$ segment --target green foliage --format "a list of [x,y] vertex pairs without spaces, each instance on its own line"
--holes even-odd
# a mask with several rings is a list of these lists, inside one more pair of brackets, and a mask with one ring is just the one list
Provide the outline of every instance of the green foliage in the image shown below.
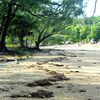
[[53,35],[44,42],[48,43],[44,45],[49,45],[60,44],[64,44],[66,41],[66,35],[56,34],[54,35]]
[[95,40],[97,40],[97,42],[100,38],[100,22],[96,24],[96,28],[95,28],[94,32],[96,35],[95,36]]
[[13,21],[11,25],[11,27],[9,27],[9,33],[11,33],[15,35],[20,36],[22,35],[23,37],[29,35],[31,35],[32,26],[33,24],[31,20],[32,20],[29,16],[25,15],[18,14],[18,16],[17,14]]
[[[0,26],[2,30],[1,31],[1,39],[0,41],[5,45],[5,41],[6,39],[6,43],[12,43],[10,42],[17,43],[17,39],[19,38],[19,43],[24,44],[25,41],[23,41],[25,37],[32,37],[33,41],[39,45],[41,42],[45,41],[45,39],[52,35],[53,35],[50,40],[52,40],[52,43],[62,44],[61,43],[66,41],[66,39],[70,38],[73,36],[73,39],[75,39],[75,42],[79,40],[80,36],[80,31],[78,27],[76,26],[68,33],[71,37],[68,37],[66,27],[71,24],[72,24],[73,20],[82,13],[83,4],[83,0],[61,0],[61,2],[55,2],[51,0],[1,0],[0,7],[0,12],[3,12],[1,13],[0,14]],[[4,46],[0,46],[3,47],[5,47]],[[60,34],[62,33],[63,35]],[[65,35],[66,33],[66,37]],[[4,40],[3,38],[4,36]],[[3,30],[4,29],[6,30]]]
[[82,25],[80,29],[80,38],[81,40],[85,40],[88,36],[90,31],[90,28],[86,25]]
[[7,44],[11,45],[9,44],[14,45],[18,45],[19,41],[17,37],[13,36],[7,36],[6,39],[6,44],[9,45]]
[[90,29],[91,29],[90,33],[89,37],[90,35],[90,39],[95,39],[96,38],[96,34],[95,31],[96,27],[93,23],[93,25],[91,25]]
[[[94,19],[92,18],[88,18],[84,20],[85,19],[78,19],[74,21],[73,25],[71,25],[67,27],[66,28],[66,33],[69,37],[68,41],[69,40],[75,42],[76,42],[91,41],[89,40],[93,39],[98,41],[100,38],[100,24],[99,20],[100,22],[100,17],[94,17]],[[96,22],[95,23],[95,24],[92,23]]]

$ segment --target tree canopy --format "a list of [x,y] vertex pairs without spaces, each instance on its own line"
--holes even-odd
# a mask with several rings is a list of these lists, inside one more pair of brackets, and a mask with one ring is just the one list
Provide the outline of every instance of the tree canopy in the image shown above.
[[[60,2],[53,1],[49,0],[0,0],[0,12],[3,12],[1,13],[0,14],[0,50],[2,51],[6,51],[7,49],[6,44],[6,40],[7,36],[11,37],[12,36],[19,37],[19,41],[22,47],[24,45],[23,41],[24,37],[29,36],[33,37],[34,43],[35,43],[35,47],[39,48],[39,46],[45,39],[54,34],[60,33],[66,29],[66,25],[67,26],[72,23],[75,18],[83,13],[82,11],[83,9],[83,0],[63,0]],[[9,34],[13,34],[14,35],[9,35]]]

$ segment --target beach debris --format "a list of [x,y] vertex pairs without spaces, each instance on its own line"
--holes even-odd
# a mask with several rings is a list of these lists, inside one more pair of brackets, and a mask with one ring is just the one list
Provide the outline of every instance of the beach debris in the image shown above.
[[58,52],[58,54],[56,55],[65,56],[67,55],[63,52]]
[[81,62],[83,60],[78,60],[76,61]]
[[68,90],[69,91],[74,93],[78,92],[77,91],[76,87],[72,84],[69,84],[67,88]]
[[63,74],[57,73],[59,74],[57,74],[52,77],[58,80],[58,81],[61,80],[71,80],[68,78]]
[[34,82],[28,83],[26,86],[32,87],[37,86],[44,86],[42,87],[46,86],[49,86],[54,85],[50,82],[62,81],[63,80],[67,80],[67,81],[71,79],[69,77],[68,79],[65,75],[58,73],[54,73],[56,74],[48,78],[39,80]]
[[47,79],[42,79],[31,83],[29,83],[26,85],[30,87],[37,86],[49,86],[53,84]]
[[58,81],[67,80],[67,81],[71,79],[69,77],[68,79],[65,75],[58,73],[55,75],[54,75],[50,78],[48,78],[49,81],[54,82]]
[[51,70],[46,69],[42,69],[46,72],[49,72]]
[[29,97],[42,98],[47,98],[54,97],[54,93],[46,90],[38,90],[37,92],[33,92],[29,94],[31,96]]
[[63,86],[56,86],[56,88],[63,88]]
[[60,67],[65,66],[63,64],[59,64],[55,63],[57,64],[53,63],[49,63],[52,65]]
[[86,92],[86,90],[84,89],[80,89],[79,92]]
[[55,75],[58,73],[55,71],[50,71],[46,74]]
[[79,71],[76,71],[74,72],[79,73]]
[[9,89],[5,88],[0,88],[0,91],[9,91]]
[[9,62],[16,61],[14,59],[10,59],[2,58],[4,59],[0,59],[0,62]]
[[52,59],[49,61],[56,62],[60,62],[66,58],[64,57],[59,57],[57,58]]
[[24,97],[29,98],[47,98],[54,97],[54,93],[46,90],[39,90],[35,92],[31,92],[26,94],[14,94],[9,97],[16,98]]
[[81,66],[78,66],[78,68],[81,68]]
[[67,78],[64,74],[58,73],[55,71],[51,71],[47,73],[53,76],[49,78],[48,77],[49,81],[59,81],[66,80],[70,80],[70,78]]
[[96,64],[96,62],[93,62],[93,64]]
[[43,61],[45,62],[37,62],[38,65],[42,65],[48,63],[48,61]]
[[69,72],[75,73],[79,73],[79,71],[71,71]]

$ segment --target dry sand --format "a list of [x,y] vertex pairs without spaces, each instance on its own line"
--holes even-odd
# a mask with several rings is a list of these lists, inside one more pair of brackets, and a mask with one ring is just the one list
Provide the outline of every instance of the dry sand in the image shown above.
[[[44,47],[41,48],[44,49],[48,49],[43,52],[41,52],[37,53],[32,56],[24,61],[21,61],[17,64],[16,62],[12,62],[0,63],[0,100],[100,100],[100,48],[99,44],[95,44],[91,45],[89,44],[85,44],[87,45],[76,46],[78,45],[63,45],[59,46],[59,45]],[[29,87],[28,84],[33,83],[36,81],[43,79],[48,79],[58,74],[67,78],[68,78],[68,80],[59,78],[59,80],[55,81],[51,81],[49,82],[53,84],[49,86],[40,86],[38,85]],[[46,90],[52,92],[53,92],[53,97],[49,98],[38,98],[30,96],[29,94],[33,92],[39,91],[40,90]],[[13,57],[9,57],[7,58],[14,59],[14,57]],[[23,96],[23,95],[27,97],[17,97],[19,96]],[[49,49],[54,49],[52,50],[47,50]],[[16,96],[12,98],[11,96]]]

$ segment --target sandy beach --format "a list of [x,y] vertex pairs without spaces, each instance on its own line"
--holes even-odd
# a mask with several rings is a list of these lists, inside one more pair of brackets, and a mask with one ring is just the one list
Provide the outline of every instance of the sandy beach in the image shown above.
[[79,47],[76,43],[75,45],[58,45],[41,47],[42,51],[35,53],[30,57],[29,58],[24,60],[17,63],[15,62],[17,61],[2,62],[2,59],[16,59],[16,57],[8,56],[10,57],[4,56],[0,56],[0,61],[1,59],[0,66],[0,100],[100,100],[100,44],[84,44],[80,46]]

